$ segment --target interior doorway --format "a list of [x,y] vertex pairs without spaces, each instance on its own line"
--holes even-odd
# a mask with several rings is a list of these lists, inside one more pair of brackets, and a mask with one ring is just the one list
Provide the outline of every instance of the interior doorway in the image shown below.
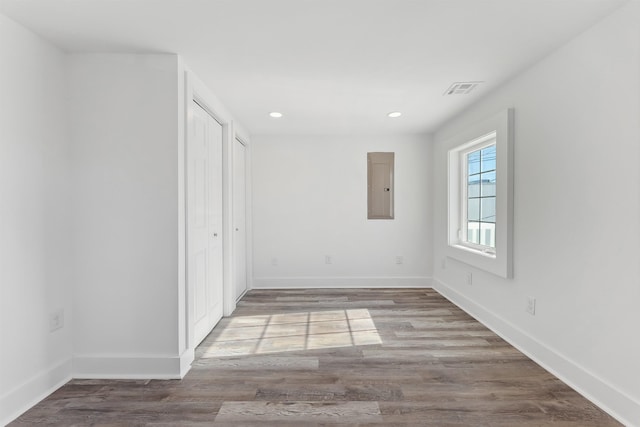
[[234,287],[236,300],[239,300],[247,290],[247,261],[246,254],[247,250],[246,213],[246,147],[239,139],[235,138],[233,144],[233,226],[234,234],[233,239],[234,269]]

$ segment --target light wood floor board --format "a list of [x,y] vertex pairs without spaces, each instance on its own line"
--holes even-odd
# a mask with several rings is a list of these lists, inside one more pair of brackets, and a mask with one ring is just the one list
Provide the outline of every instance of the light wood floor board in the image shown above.
[[281,421],[296,422],[301,425],[306,422],[317,423],[351,423],[374,422],[382,421],[377,401],[300,401],[296,399],[295,401],[264,402],[260,401],[240,402],[225,402],[221,408],[215,422],[219,423],[232,422],[237,425],[246,422]]
[[455,426],[539,426],[593,427],[620,426],[616,421],[431,289],[315,289],[311,290],[254,290],[245,294],[233,316],[223,319],[197,350],[192,369],[183,380],[121,380],[73,380],[16,420],[11,426],[261,426]]

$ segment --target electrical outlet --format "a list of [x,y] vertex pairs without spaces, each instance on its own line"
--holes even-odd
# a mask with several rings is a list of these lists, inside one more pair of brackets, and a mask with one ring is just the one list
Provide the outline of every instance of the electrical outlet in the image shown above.
[[526,312],[532,315],[535,315],[536,303],[536,299],[533,297],[527,297],[526,300],[527,303],[526,308]]
[[466,281],[467,285],[472,285],[473,280],[471,272],[467,272],[466,275]]
[[403,264],[403,256],[396,256],[396,264],[400,265]]
[[271,265],[273,266],[277,266],[278,264],[278,258],[274,257],[272,257],[271,260]]
[[64,324],[64,311],[65,310],[61,309],[49,314],[49,328],[50,332],[63,328]]
[[441,263],[441,267],[442,269],[446,269],[446,258],[442,258]]
[[328,255],[326,255],[325,258],[325,264],[332,264],[332,256]]

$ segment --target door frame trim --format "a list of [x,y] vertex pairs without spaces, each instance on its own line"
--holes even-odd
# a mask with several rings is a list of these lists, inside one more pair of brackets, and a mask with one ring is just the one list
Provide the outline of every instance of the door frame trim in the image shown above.
[[[243,161],[244,175],[244,224],[242,225],[245,238],[244,245],[245,250],[244,259],[245,268],[244,266],[245,288],[238,296],[235,275],[237,271],[236,266],[236,259],[235,259],[237,240],[235,232],[231,237],[233,253],[234,257],[232,265],[233,270],[233,294],[236,302],[242,298],[250,288],[251,284],[249,277],[251,271],[249,267],[250,258],[249,229],[250,218],[248,212],[249,206],[249,180],[248,165],[249,147],[241,138],[235,135],[233,140],[231,148],[234,157],[232,164],[234,168],[236,164],[235,153],[236,155],[235,146],[236,141],[242,146],[244,157]],[[232,187],[233,195],[231,210],[234,231],[236,226],[235,192],[237,188],[235,184],[235,170],[233,172],[234,182]]]

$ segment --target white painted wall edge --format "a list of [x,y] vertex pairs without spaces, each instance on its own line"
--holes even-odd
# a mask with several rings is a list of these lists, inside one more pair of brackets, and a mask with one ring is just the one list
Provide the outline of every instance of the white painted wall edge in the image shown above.
[[640,427],[637,423],[640,418],[640,403],[631,397],[565,356],[532,337],[508,321],[465,297],[435,277],[433,283],[433,288],[454,304],[466,312],[545,369],[551,373],[623,424],[628,427]]
[[72,359],[67,359],[34,376],[17,387],[4,393],[0,398],[0,425],[5,425],[14,420],[42,400],[69,381],[71,380],[72,364]]
[[253,289],[292,289],[335,288],[428,288],[432,287],[432,278],[427,276],[373,277],[338,277],[331,277],[306,276],[302,277],[253,277]]
[[184,364],[189,357],[186,351],[182,356],[155,356],[151,355],[109,356],[74,356],[73,360],[72,375],[73,379],[181,379],[188,369]]

